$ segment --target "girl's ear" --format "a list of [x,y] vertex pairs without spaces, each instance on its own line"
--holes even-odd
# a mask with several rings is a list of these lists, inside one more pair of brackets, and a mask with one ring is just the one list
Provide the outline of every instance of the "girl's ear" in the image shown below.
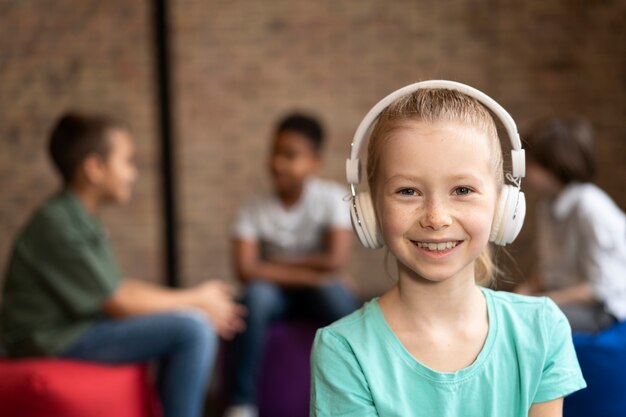
[[96,185],[102,182],[106,175],[106,169],[105,164],[101,156],[96,154],[90,154],[86,156],[81,165],[82,170],[85,178],[88,182]]

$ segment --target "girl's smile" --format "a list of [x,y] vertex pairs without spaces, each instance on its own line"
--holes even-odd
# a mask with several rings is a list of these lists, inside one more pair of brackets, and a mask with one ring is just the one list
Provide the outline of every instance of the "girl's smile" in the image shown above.
[[463,242],[462,240],[446,240],[437,242],[431,241],[412,241],[412,242],[417,248],[421,255],[431,257],[429,258],[438,259],[443,258],[455,252]]

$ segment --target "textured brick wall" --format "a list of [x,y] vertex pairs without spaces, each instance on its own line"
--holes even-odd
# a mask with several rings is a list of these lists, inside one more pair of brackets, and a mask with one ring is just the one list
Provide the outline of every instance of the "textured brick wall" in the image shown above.
[[35,207],[60,184],[54,173],[46,151],[49,130],[58,116],[68,108],[105,112],[127,120],[136,134],[137,158],[141,173],[133,202],[125,208],[113,208],[104,212],[104,221],[108,225],[122,269],[131,275],[161,278],[159,200],[157,178],[155,128],[153,105],[152,41],[148,2],[63,0],[59,1],[28,0],[0,1],[0,270],[4,271],[13,237]]
[[[354,130],[368,108],[389,91],[419,79],[448,78],[470,83],[493,96],[510,111],[521,127],[546,113],[575,112],[588,115],[597,126],[602,164],[598,182],[626,208],[626,147],[623,137],[626,127],[626,3],[615,0],[495,1],[364,0],[274,1],[171,0],[176,152],[182,273],[185,285],[213,277],[231,278],[229,227],[236,209],[249,193],[269,186],[265,174],[269,135],[277,117],[294,108],[315,112],[326,122],[329,134],[324,176],[343,181],[343,165]],[[132,205],[106,213],[123,269],[132,274],[159,276],[158,173],[152,83],[149,2],[0,0],[0,268],[4,267],[9,241],[29,210],[56,186],[42,148],[48,126],[62,108],[83,106],[114,113],[131,120],[137,132],[143,176]],[[355,247],[352,270],[365,297],[378,292],[390,283],[382,267],[383,251],[371,254]],[[531,230],[530,226],[512,250],[524,272],[532,260],[530,249]]]
[[[187,283],[213,276],[231,277],[229,254],[229,226],[238,205],[250,193],[268,186],[265,170],[269,134],[277,117],[293,108],[311,110],[325,119],[330,136],[324,175],[343,181],[343,163],[353,131],[370,106],[391,90],[420,79],[448,78],[466,82],[485,90],[508,109],[521,126],[545,114],[572,112],[588,114],[598,129],[602,162],[599,182],[626,208],[626,146],[624,141],[626,105],[626,4],[622,1],[466,1],[351,1],[337,0],[303,1],[279,0],[270,1],[173,1],[172,19],[175,63],[175,110],[179,141],[178,158],[183,274]],[[352,266],[366,297],[380,290],[389,284],[382,268],[383,251],[373,255],[357,249]],[[529,227],[512,252],[520,257],[519,267],[525,272],[531,260]]]

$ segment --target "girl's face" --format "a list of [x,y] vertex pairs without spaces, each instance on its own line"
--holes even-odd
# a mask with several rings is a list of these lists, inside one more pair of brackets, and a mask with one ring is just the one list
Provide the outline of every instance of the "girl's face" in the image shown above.
[[379,171],[375,182],[376,192],[375,206],[386,244],[398,260],[401,280],[404,275],[423,282],[442,282],[453,278],[474,280],[474,262],[487,245],[498,194],[491,158],[492,154],[488,136],[482,131],[462,123],[436,123],[413,122],[395,130],[382,146],[379,158]]

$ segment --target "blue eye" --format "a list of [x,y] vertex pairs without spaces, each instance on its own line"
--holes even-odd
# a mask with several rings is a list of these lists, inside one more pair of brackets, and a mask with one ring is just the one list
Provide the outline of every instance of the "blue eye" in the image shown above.
[[415,189],[407,188],[403,188],[405,189],[401,189],[397,192],[401,195],[409,196],[413,196],[417,195],[417,193]]
[[472,191],[470,188],[466,187],[458,187],[454,190],[454,194],[456,195],[463,196],[468,195],[473,192]]

